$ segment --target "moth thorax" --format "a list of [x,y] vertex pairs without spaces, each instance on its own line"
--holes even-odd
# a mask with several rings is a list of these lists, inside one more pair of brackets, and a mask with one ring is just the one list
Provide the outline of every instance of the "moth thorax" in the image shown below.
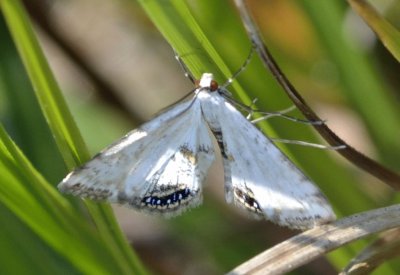
[[216,91],[218,88],[219,87],[217,82],[213,79],[213,74],[209,73],[204,73],[201,78],[199,82],[195,84],[200,88],[209,88],[210,91]]

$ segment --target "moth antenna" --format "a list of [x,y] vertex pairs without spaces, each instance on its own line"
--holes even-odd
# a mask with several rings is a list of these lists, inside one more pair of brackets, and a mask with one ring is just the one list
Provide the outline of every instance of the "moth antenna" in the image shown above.
[[259,118],[252,120],[251,123],[255,124],[261,121],[269,119],[275,117],[280,117],[294,122],[306,124],[311,125],[321,125],[327,122],[325,121],[327,120],[320,121],[322,120],[314,121],[301,119],[287,115],[284,113],[280,111],[278,112],[259,112],[255,110],[254,109],[253,113],[258,113],[265,114],[265,115]]
[[175,49],[173,49],[175,58],[179,64],[184,73],[184,76],[190,80],[194,85],[196,81],[196,80],[194,76],[191,73],[187,67],[184,63],[181,57],[177,52]]
[[233,81],[234,80],[242,73],[250,62],[254,53],[255,49],[253,43],[252,46],[248,55],[246,59],[240,68],[229,78],[228,78],[224,84],[219,87],[223,89],[224,89],[230,85]]

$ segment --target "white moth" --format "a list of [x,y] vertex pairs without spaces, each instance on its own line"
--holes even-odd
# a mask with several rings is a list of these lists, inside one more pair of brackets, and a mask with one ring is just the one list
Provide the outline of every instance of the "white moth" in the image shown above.
[[283,226],[300,229],[304,229],[334,220],[335,216],[328,201],[318,188],[266,137],[227,100],[227,91],[217,86],[212,74],[204,73],[192,99],[178,104],[144,124],[98,154],[91,160],[65,177],[57,187],[63,192],[86,198],[124,204],[143,212],[159,214],[168,217],[179,215],[186,209],[199,205],[202,200],[202,186],[208,170],[215,158],[213,145],[208,129],[210,129],[217,141],[222,155],[225,175],[225,187],[226,201],[242,208],[255,217],[264,218]]

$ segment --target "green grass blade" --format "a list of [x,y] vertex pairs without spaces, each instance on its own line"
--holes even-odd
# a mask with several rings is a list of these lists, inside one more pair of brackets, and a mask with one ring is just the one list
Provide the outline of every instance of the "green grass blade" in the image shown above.
[[1,1],[1,7],[8,25],[31,81],[48,123],[56,140],[58,146],[69,169],[75,167],[77,163],[81,163],[85,161],[89,158],[88,152],[63,98],[60,90],[53,76],[42,51],[35,36],[30,23],[20,1],[6,1]]
[[364,20],[373,30],[378,36],[381,41],[392,55],[400,62],[400,32],[391,24],[376,11],[370,4],[365,1],[361,0],[347,0],[353,8]]
[[[85,161],[89,158],[89,154],[86,148],[79,132],[74,122],[63,97],[37,41],[25,11],[20,1],[10,1],[6,0],[0,2],[1,7],[12,35],[23,61],[35,91],[42,110],[50,127],[52,133],[67,166],[70,169]],[[88,202],[86,204],[97,227],[103,240],[108,244],[108,249],[112,250],[116,259],[119,259],[119,263],[126,271],[130,270],[134,270],[138,272],[144,272],[123,236],[112,214],[111,208],[106,204],[99,204]]]
[[5,206],[0,202],[0,215],[3,221],[0,230],[0,241],[1,245],[0,256],[0,274],[37,274],[48,275],[59,274],[61,270],[68,274],[75,275],[82,274],[82,270],[74,266],[66,259],[55,251],[24,223]]
[[13,213],[36,234],[50,247],[65,258],[69,260],[75,267],[85,273],[95,272],[101,274],[106,274],[109,272],[121,271],[119,267],[116,263],[117,260],[103,242],[99,241],[89,225],[81,222],[68,201],[55,191],[53,187],[41,177],[39,173],[34,169],[8,136],[2,127],[0,127],[0,172],[2,176],[2,181],[0,187],[0,202]]

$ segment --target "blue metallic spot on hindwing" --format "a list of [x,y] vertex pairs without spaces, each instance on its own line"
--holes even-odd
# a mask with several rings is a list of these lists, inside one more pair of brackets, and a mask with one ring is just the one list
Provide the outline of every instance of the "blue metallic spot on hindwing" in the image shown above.
[[195,196],[189,188],[184,188],[163,196],[161,195],[153,195],[144,197],[141,201],[146,206],[151,206],[162,207],[166,206],[167,208],[176,206],[180,204],[181,204],[181,202],[186,200],[190,197]]

